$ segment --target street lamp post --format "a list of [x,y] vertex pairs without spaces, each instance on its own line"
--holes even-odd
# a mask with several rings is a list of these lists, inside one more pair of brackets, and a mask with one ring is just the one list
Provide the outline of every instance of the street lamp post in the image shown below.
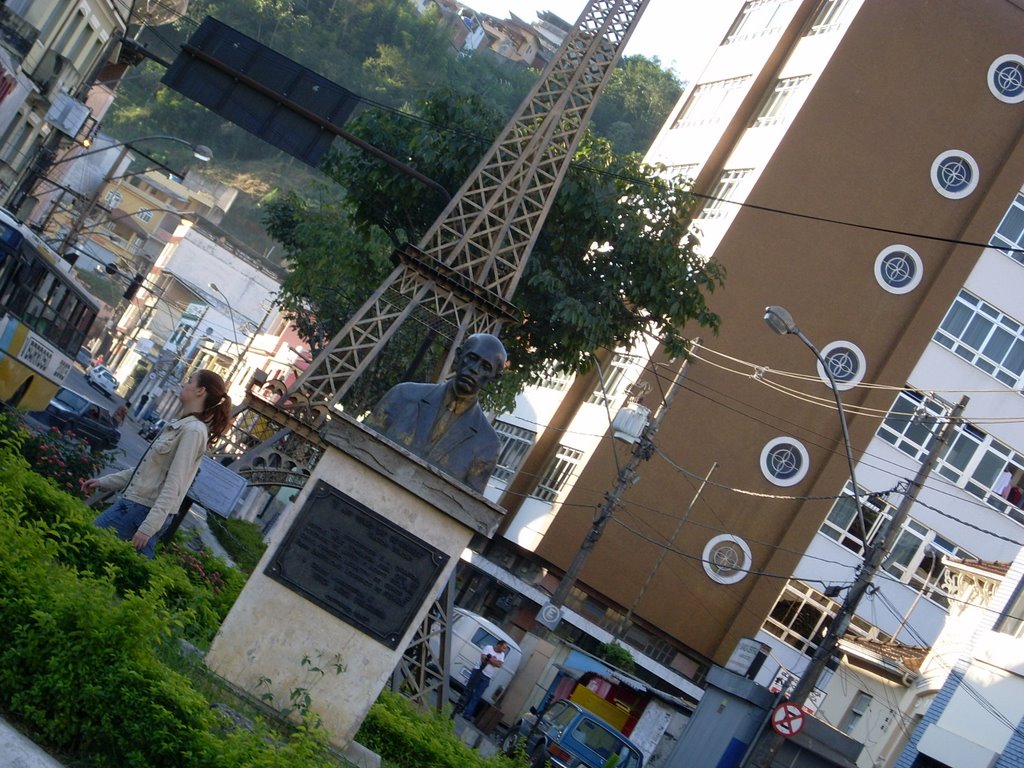
[[[55,161],[39,163],[34,171],[25,178],[12,195],[7,205],[12,210],[18,210],[28,197],[38,180],[46,178],[46,172],[53,167],[78,159],[105,152],[120,147],[135,149],[134,144],[146,141],[161,140],[170,141],[188,146],[192,150],[194,157],[202,162],[208,162],[212,157],[212,152],[207,146],[193,143],[175,136],[158,134],[138,137],[126,141],[116,142],[104,146],[73,154],[67,155]],[[124,155],[123,152],[115,162],[115,166],[119,164]],[[158,161],[153,161],[162,166]]]
[[[209,289],[220,295],[224,300],[228,308],[235,348],[236,362],[237,364],[237,356],[241,347],[237,335],[235,318],[232,305],[224,292],[214,283],[210,282],[208,285]],[[230,372],[226,378],[229,382],[231,376],[235,370],[236,366],[234,363],[231,368]]]
[[[862,598],[866,595],[886,556],[890,552],[920,489],[952,433],[952,426],[966,406],[967,398],[962,398],[940,429],[898,509],[884,525],[871,543],[867,541],[867,530],[863,527],[862,510],[854,469],[854,460],[844,411],[835,378],[819,350],[797,326],[791,314],[782,307],[768,306],[764,315],[765,322],[779,335],[796,335],[813,353],[825,371],[834,394],[840,419],[855,502],[863,533],[864,561],[839,608],[820,640],[807,666],[789,698],[789,702],[799,707],[803,706],[828,662],[832,659],[839,641],[844,635]],[[761,768],[768,768],[785,739],[773,731],[766,731],[757,749],[751,750],[752,764]]]
[[89,216],[98,203],[103,190],[116,176],[117,170],[129,150],[133,148],[133,142],[161,139],[184,144],[192,149],[194,157],[203,162],[208,162],[212,157],[212,151],[204,145],[197,145],[176,137],[159,135],[143,137],[124,142],[116,143],[106,147],[76,154],[71,157],[65,157],[52,165],[57,165],[101,152],[105,152],[116,147],[121,146],[121,150],[113,163],[103,177],[95,192],[88,200],[81,214],[77,217],[60,245],[56,250],[61,256],[65,255],[70,245],[85,226]]

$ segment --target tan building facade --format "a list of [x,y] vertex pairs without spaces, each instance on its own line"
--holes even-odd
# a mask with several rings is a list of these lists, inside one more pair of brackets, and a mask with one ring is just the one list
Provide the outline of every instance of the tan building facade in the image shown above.
[[[665,655],[665,665],[696,681],[709,662],[725,663],[741,637],[756,636],[777,642],[774,665],[797,671],[857,569],[857,544],[822,529],[850,475],[831,390],[809,349],[794,338],[776,336],[761,319],[767,305],[785,306],[838,372],[846,364],[851,379],[841,387],[863,492],[884,494],[877,503],[890,512],[914,466],[890,426],[903,390],[933,392],[947,405],[975,386],[980,367],[937,346],[938,330],[966,285],[1024,285],[1019,258],[985,247],[1008,219],[1024,180],[1024,107],[1012,81],[1024,72],[1024,9],[1016,2],[786,0],[736,3],[737,15],[701,77],[689,86],[647,157],[694,177],[694,191],[702,197],[693,221],[705,248],[728,269],[725,287],[710,302],[722,318],[721,332],[699,349],[657,438],[657,453],[646,462],[583,569],[580,584],[589,597],[574,606],[605,631],[630,614],[623,640],[660,638],[678,653]],[[968,469],[947,466],[951,487],[934,506],[947,517],[919,509],[911,560],[891,566],[890,611],[875,601],[853,625],[858,634],[931,642],[945,611],[926,554],[966,552],[984,559],[1011,559],[1024,531],[988,488],[972,487],[964,472],[984,473],[974,453]],[[617,473],[608,438],[552,502],[553,519],[535,548],[536,583],[549,586],[568,567]],[[1019,395],[991,374],[965,415],[990,447],[998,436],[1002,469],[1011,469],[1024,440],[1014,427],[988,424],[1018,416]],[[518,469],[524,476],[542,477],[559,449],[558,438],[538,439]],[[535,493],[526,479],[522,495],[507,497],[510,527]],[[1024,305],[1005,291],[1000,309],[1009,318],[1024,319]],[[999,534],[986,538],[963,521]],[[827,586],[839,588],[834,599],[823,596]],[[647,373],[651,393],[660,385]],[[712,466],[709,484],[696,493]]]

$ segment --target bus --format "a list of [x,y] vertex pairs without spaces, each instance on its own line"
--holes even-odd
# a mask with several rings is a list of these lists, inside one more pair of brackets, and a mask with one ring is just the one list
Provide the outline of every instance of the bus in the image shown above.
[[84,343],[99,312],[99,304],[70,273],[70,265],[8,211],[0,208],[0,401],[5,407],[32,410],[43,410],[62,385],[72,369],[74,358]]

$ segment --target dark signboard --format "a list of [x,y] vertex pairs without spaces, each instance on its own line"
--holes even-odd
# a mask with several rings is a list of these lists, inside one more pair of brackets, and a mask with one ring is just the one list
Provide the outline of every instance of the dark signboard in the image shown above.
[[407,532],[354,499],[319,480],[265,571],[267,575],[392,649],[396,648],[449,559],[448,555]]
[[358,97],[350,91],[215,19],[208,16],[193,34],[162,79],[163,83],[269,143],[314,167],[318,166],[335,135],[322,127],[320,120],[339,127],[348,119],[358,102]]

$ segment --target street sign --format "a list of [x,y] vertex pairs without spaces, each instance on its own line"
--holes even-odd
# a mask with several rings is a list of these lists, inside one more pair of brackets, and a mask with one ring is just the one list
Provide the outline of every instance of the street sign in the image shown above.
[[805,715],[801,708],[788,702],[784,702],[774,709],[771,716],[771,725],[774,731],[784,737],[793,737],[802,730]]
[[247,486],[247,480],[233,471],[204,455],[201,460],[200,470],[188,492],[188,498],[210,511],[224,517],[228,517],[242,496]]

